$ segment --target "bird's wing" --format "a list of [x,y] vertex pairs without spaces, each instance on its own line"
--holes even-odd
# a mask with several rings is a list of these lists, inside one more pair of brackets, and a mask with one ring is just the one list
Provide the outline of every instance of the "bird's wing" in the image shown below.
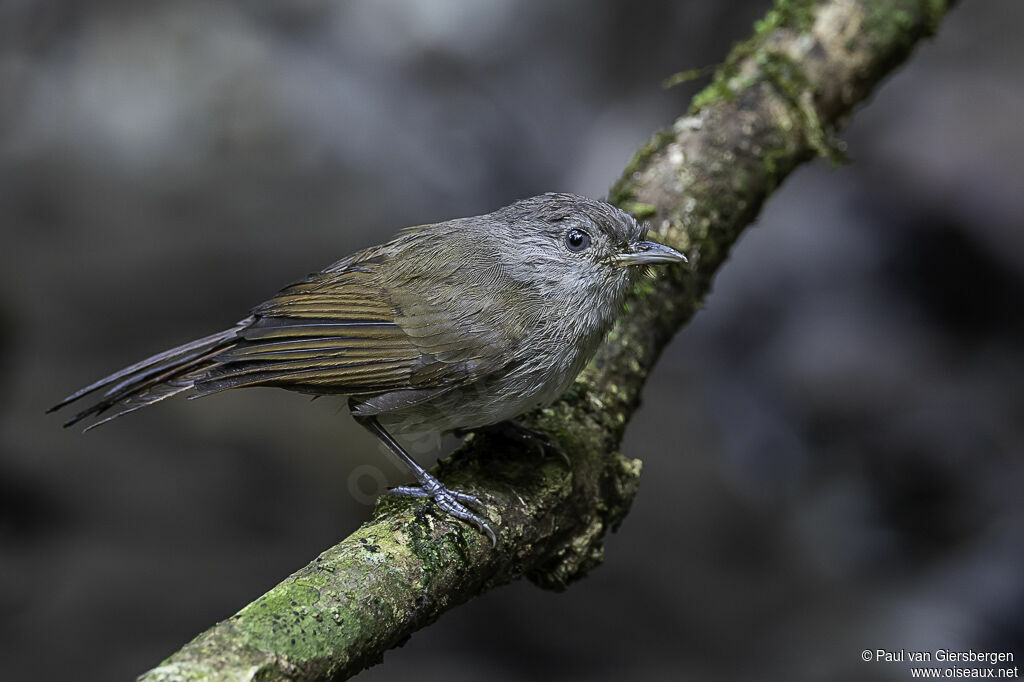
[[216,357],[218,366],[194,386],[201,395],[242,386],[273,385],[307,392],[370,395],[401,391],[443,391],[495,368],[501,357],[498,335],[474,319],[465,319],[436,299],[431,301],[408,286],[384,285],[378,263],[362,262],[317,273],[287,288],[252,311],[256,320],[239,334],[239,343]]

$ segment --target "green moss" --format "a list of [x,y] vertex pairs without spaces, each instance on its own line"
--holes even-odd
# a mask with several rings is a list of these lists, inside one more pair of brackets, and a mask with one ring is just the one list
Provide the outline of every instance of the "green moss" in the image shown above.
[[719,100],[732,101],[737,91],[747,88],[751,83],[734,84],[733,80],[738,73],[740,62],[756,53],[763,44],[768,34],[777,29],[784,28],[803,33],[813,25],[815,13],[818,3],[813,0],[777,0],[775,6],[765,16],[754,23],[754,34],[751,38],[735,44],[726,59],[716,71],[710,84],[694,96],[689,109],[691,114],[695,113]]
[[[655,133],[634,155],[622,175],[609,192],[609,202],[616,206],[623,207],[635,197],[634,176],[641,169],[647,167],[648,161],[674,139],[674,135],[671,130],[662,130]],[[646,205],[637,202],[633,202],[641,207]]]
[[951,3],[950,0],[892,0],[878,1],[867,4],[867,14],[864,21],[863,34],[870,37],[871,42],[875,44],[897,44],[910,45],[924,32],[930,35],[936,32]]
[[782,147],[775,148],[765,151],[762,157],[762,163],[767,174],[771,177],[776,177],[781,171],[777,163],[783,161],[788,163],[792,163],[791,155],[787,149]]
[[928,29],[930,34],[935,34],[938,30],[942,20],[950,6],[950,0],[921,0],[926,19]]
[[808,31],[814,23],[815,10],[818,4],[813,0],[776,0],[774,7],[761,19],[754,23],[755,37],[778,28],[783,27],[799,32]]
[[664,79],[662,83],[663,88],[668,89],[712,74],[716,67],[712,65],[695,69],[691,69],[675,73]]
[[867,3],[865,7],[866,13],[861,33],[869,38],[872,43],[881,44],[892,43],[895,39],[905,37],[905,41],[910,39],[909,34],[914,25],[916,18],[911,10],[914,9],[909,2],[890,2],[877,2]]
[[[403,620],[409,616],[402,610],[408,607],[383,593],[372,596],[357,593],[360,589],[353,584],[351,589],[341,587],[336,580],[367,571],[417,575],[417,591],[428,592],[435,575],[450,574],[453,563],[469,571],[469,555],[465,533],[474,532],[455,523],[440,533],[436,527],[416,519],[411,522],[386,527],[379,523],[364,524],[351,538],[358,541],[346,551],[328,550],[291,579],[279,585],[246,607],[230,620],[230,624],[239,634],[240,640],[258,649],[294,661],[308,661],[322,655],[325,650],[343,651],[375,626],[366,622],[366,618]],[[433,513],[423,501],[394,500],[385,504],[414,507],[417,515]],[[375,606],[367,611],[366,599],[371,599]],[[412,556],[399,551],[407,546]],[[418,570],[409,570],[413,563]]]
[[320,587],[307,580],[293,580],[281,584],[247,606],[232,619],[236,628],[243,632],[246,641],[261,650],[284,655],[294,659],[314,657],[323,651],[323,642],[327,640],[344,641],[343,630],[336,627],[347,620],[354,624],[353,618],[347,613],[328,623],[323,619]]
[[[403,542],[399,542],[392,536],[386,539],[381,537],[378,543],[384,547],[386,542],[398,545],[408,544],[410,552],[419,562],[423,572],[422,586],[425,590],[430,586],[435,576],[447,570],[452,562],[457,562],[467,569],[471,567],[466,533],[477,533],[471,527],[454,521],[438,511],[434,503],[428,500],[419,500],[383,497],[378,503],[378,512],[398,508],[410,508],[416,518],[410,522],[401,526],[401,531],[405,537]],[[432,514],[447,524],[444,532],[439,532],[422,517]],[[390,560],[390,552],[376,552],[373,557],[374,562],[379,561],[384,565]],[[442,468],[448,462],[441,462]]]
[[695,95],[691,101],[689,112],[692,114],[698,112],[714,102],[720,100],[731,101],[734,93],[727,85],[727,79],[722,72],[717,72],[711,83]]
[[842,143],[834,138],[832,132],[823,126],[818,116],[814,101],[816,90],[806,77],[801,67],[787,56],[777,53],[762,53],[757,56],[758,67],[763,79],[772,83],[778,92],[786,99],[801,121],[801,129],[808,144],[821,156],[829,160],[835,165],[844,163],[846,159]]
[[[807,143],[820,155],[837,165],[846,161],[844,146],[821,122],[814,104],[815,88],[807,79],[800,66],[787,56],[778,52],[758,51],[759,41],[765,32],[782,26],[803,27],[813,20],[813,12],[803,3],[781,3],[788,8],[788,12],[772,13],[759,23],[757,34],[750,40],[736,46],[727,61],[717,73],[713,82],[693,99],[690,112],[698,110],[719,99],[731,100],[738,92],[762,82],[768,82],[783,96],[799,121]],[[778,159],[790,156],[792,150],[781,148],[766,151],[763,156],[765,169],[772,176],[780,170],[777,164]],[[733,74],[739,71],[738,62],[747,58],[754,58],[757,68],[756,73],[747,79],[737,82]],[[799,7],[807,9],[808,15],[795,13]]]
[[652,217],[657,213],[657,209],[654,205],[629,199],[619,204],[620,208],[634,216],[638,220],[643,220]]

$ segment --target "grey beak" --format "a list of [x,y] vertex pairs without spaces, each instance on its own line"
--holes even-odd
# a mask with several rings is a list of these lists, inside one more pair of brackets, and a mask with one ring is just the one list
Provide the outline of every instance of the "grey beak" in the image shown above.
[[687,262],[687,258],[681,253],[669,247],[656,242],[648,241],[643,241],[638,243],[632,251],[619,254],[614,257],[616,263],[626,266],[652,264],[665,264]]

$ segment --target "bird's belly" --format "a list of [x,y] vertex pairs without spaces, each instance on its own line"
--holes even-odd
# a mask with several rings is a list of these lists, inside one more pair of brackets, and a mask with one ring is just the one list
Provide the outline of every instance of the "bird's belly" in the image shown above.
[[388,428],[403,433],[430,431],[448,432],[459,430],[470,430],[512,419],[535,408],[549,404],[561,395],[574,378],[575,374],[559,376],[557,372],[537,372],[538,376],[506,375],[497,379],[492,378],[458,387],[422,403],[380,415],[379,420]]

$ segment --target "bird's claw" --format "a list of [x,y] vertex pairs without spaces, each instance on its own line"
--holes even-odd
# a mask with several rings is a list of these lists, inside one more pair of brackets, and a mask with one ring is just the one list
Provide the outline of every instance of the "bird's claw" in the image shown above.
[[493,547],[497,544],[496,534],[485,520],[471,511],[466,505],[470,505],[482,510],[486,508],[478,498],[472,495],[449,489],[432,477],[424,486],[401,486],[388,490],[387,494],[393,496],[423,498],[431,498],[442,511],[454,517],[472,524],[489,536]]

